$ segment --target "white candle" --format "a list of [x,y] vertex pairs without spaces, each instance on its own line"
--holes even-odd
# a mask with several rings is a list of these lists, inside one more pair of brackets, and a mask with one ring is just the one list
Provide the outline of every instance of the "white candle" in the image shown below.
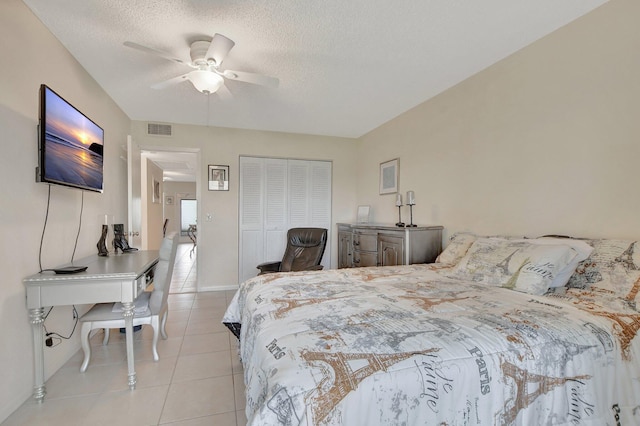
[[396,201],[396,206],[400,207],[400,206],[404,205],[402,203],[402,194],[398,193],[397,192]]
[[415,205],[415,196],[414,191],[407,191],[407,204],[410,205]]

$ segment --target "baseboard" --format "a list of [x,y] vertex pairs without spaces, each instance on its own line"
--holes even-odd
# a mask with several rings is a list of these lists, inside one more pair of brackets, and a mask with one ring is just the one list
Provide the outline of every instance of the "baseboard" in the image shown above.
[[198,292],[206,292],[223,291],[236,290],[239,288],[238,285],[228,285],[224,286],[220,286],[200,287],[198,288]]

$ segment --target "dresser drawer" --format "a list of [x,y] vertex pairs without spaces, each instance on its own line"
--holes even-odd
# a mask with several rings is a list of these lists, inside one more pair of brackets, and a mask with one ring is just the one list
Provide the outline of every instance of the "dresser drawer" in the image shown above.
[[353,242],[354,250],[365,251],[377,252],[377,233],[354,232],[353,237]]
[[354,249],[353,264],[354,267],[363,267],[378,266],[378,256],[377,252],[362,252]]

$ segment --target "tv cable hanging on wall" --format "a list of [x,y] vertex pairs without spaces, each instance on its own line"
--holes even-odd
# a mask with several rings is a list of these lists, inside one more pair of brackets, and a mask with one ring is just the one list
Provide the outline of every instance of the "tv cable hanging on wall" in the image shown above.
[[88,266],[77,265],[73,265],[74,258],[77,247],[79,235],[81,230],[82,222],[82,217],[84,205],[84,191],[82,191],[81,200],[81,204],[78,228],[75,241],[70,263],[72,265],[58,268],[42,269],[42,250],[44,237],[46,230],[48,219],[51,195],[51,184],[49,184],[48,189],[47,204],[44,223],[40,241],[38,261],[39,263],[40,273],[47,271],[52,271],[58,274],[68,274],[81,272],[86,270]]

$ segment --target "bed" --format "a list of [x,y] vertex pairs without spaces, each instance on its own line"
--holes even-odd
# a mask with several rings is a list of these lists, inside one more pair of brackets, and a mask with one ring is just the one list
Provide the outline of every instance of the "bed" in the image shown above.
[[270,274],[244,281],[229,306],[222,320],[239,338],[246,390],[246,413],[249,425],[639,425],[640,415],[640,313],[635,307],[640,284],[640,248],[635,241],[605,240],[484,238],[469,234],[456,234],[434,264]]

